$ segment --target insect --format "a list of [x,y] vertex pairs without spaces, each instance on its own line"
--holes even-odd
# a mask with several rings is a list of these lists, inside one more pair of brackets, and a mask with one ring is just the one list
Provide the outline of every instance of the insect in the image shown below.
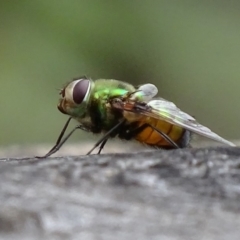
[[[231,146],[235,146],[234,144],[226,140],[210,130],[210,129],[200,124],[190,115],[182,111],[173,103],[162,98],[154,98],[158,92],[157,86],[149,83],[136,87],[128,83],[116,80],[111,80],[101,79],[94,81],[86,77],[82,77],[68,83],[60,92],[60,98],[58,106],[59,111],[70,116],[61,132],[55,145],[44,157],[49,156],[58,151],[75,130],[79,129],[97,134],[101,133],[105,134],[100,139],[87,154],[90,154],[95,148],[99,147],[99,155],[109,138],[118,137],[122,139],[129,140],[133,139],[151,146],[168,149],[189,147],[192,132]],[[75,119],[79,123],[64,139],[63,137],[71,119]]]

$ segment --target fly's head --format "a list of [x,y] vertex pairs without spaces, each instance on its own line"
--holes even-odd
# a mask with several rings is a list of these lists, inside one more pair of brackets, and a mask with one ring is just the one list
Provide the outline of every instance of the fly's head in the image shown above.
[[63,114],[67,114],[75,118],[80,118],[85,116],[87,112],[87,106],[89,102],[91,93],[91,90],[93,86],[93,81],[84,77],[76,80],[74,80],[66,85],[59,93],[61,97],[60,98],[58,106],[59,111],[63,113]]

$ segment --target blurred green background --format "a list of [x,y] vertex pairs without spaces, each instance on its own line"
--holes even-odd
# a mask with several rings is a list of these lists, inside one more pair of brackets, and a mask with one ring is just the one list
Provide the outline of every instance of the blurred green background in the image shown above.
[[[240,139],[239,126],[240,114],[238,109],[240,81],[240,1],[211,1],[186,0],[178,1],[140,1],[123,1],[96,0],[86,1],[74,0],[70,1],[54,0],[0,1],[0,79],[1,83],[0,106],[1,115],[0,122],[1,136],[0,141],[1,145],[35,143],[46,142],[53,144],[67,118],[57,110],[56,106],[58,101],[58,89],[71,79],[85,74],[93,79],[102,78],[112,78],[127,81],[134,84],[139,84],[149,82],[155,83],[159,89],[159,95],[174,102],[183,110],[196,117],[199,121],[224,137],[231,139]],[[79,131],[72,140],[81,139],[84,134]]]

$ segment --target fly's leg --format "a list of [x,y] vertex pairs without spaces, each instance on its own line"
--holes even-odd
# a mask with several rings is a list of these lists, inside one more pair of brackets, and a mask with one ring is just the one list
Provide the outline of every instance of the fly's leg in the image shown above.
[[161,136],[163,138],[168,142],[174,147],[176,148],[180,148],[169,136],[161,131],[155,127],[148,123],[146,123],[141,126],[129,131],[125,136],[128,140],[129,139],[137,135],[142,132],[145,128],[150,127],[159,133]]
[[104,140],[101,144],[99,148],[99,150],[97,154],[100,154],[104,147],[109,138],[108,138]]
[[172,146],[178,149],[179,148],[181,148],[177,145],[179,144],[177,144],[166,134],[162,132],[153,126],[149,124],[148,125],[156,131],[167,141],[171,144],[172,144]]
[[36,156],[36,158],[44,158],[48,157],[57,152],[68,139],[75,131],[75,130],[79,129],[86,130],[84,131],[88,130],[83,127],[84,126],[79,125],[74,128],[62,141],[62,139],[67,128],[70,122],[71,118],[72,117],[70,117],[65,124],[56,142],[56,143],[48,153],[43,156]]
[[73,129],[72,130],[65,138],[51,149],[51,151],[50,151],[45,155],[41,157],[36,157],[39,158],[45,158],[50,156],[58,151],[62,146],[69,138],[77,129],[85,130],[82,125],[79,125],[77,126]]
[[96,143],[93,147],[86,155],[90,155],[95,148],[97,148],[100,144],[100,150],[99,154],[106,143],[111,134],[115,131],[122,125],[125,123],[125,119],[124,119],[121,121],[111,129],[97,142]]
[[36,156],[36,158],[44,158],[48,156],[51,156],[49,155],[53,150],[54,152],[54,150],[58,145],[61,141],[62,137],[63,137],[66,130],[72,118],[70,116],[69,118],[65,124],[62,130],[61,131],[61,132],[54,146],[50,149],[48,153],[43,156]]

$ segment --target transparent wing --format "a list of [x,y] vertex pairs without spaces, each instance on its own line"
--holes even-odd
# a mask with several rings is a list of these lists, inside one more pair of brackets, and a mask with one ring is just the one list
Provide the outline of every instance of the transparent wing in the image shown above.
[[161,98],[158,99],[149,101],[146,106],[145,108],[140,106],[139,110],[141,114],[158,119],[161,119],[178,126],[198,134],[214,140],[232,146],[236,146],[231,142],[227,140],[226,140],[210,130],[210,129],[204,126],[197,122],[195,118],[194,118],[188,114],[182,111],[173,103]]
[[[127,101],[122,101],[118,99],[112,103],[112,107],[117,108],[115,109],[120,109],[126,112],[131,112],[138,115],[142,114],[153,118],[160,119],[188,130],[200,135],[201,135],[214,140],[231,146],[236,146],[233,143],[221,137],[206,127],[197,122],[195,118],[186,113],[182,111],[173,103],[162,98],[152,99],[157,94],[158,90],[156,86],[152,84],[148,83],[140,86],[136,90]],[[131,115],[131,120],[135,118]]]

